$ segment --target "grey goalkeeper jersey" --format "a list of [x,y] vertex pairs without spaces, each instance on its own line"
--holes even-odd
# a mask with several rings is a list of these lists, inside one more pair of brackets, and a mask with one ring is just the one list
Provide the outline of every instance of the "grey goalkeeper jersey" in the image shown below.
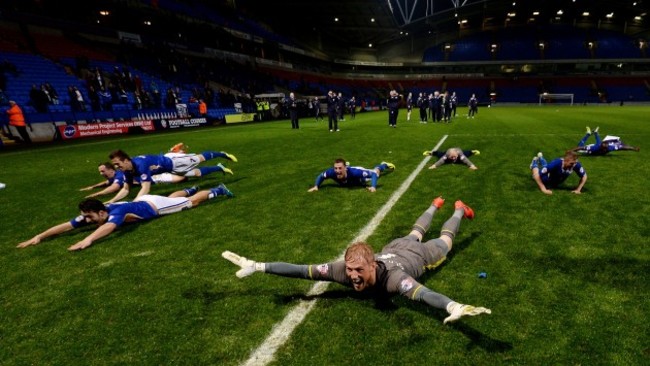
[[[470,167],[474,165],[464,153],[462,149],[458,148],[449,148],[443,156],[440,157],[438,161],[434,164],[436,168],[448,163],[457,163],[461,162]],[[450,159],[449,156],[452,152],[456,153],[458,157],[456,161]]]
[[[412,299],[422,285],[415,280],[427,270],[434,268],[446,259],[447,247],[443,240],[435,239],[420,244],[412,235],[394,240],[382,249],[375,257],[378,263],[375,290],[389,294],[400,294]],[[308,274],[309,278],[316,280],[333,281],[352,287],[350,279],[346,275],[344,260],[325,264],[309,265]]]

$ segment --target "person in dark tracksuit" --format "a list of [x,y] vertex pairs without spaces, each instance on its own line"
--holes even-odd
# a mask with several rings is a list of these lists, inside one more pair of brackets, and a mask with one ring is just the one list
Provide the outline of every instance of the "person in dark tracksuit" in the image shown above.
[[434,122],[441,122],[442,120],[443,108],[442,101],[443,103],[442,96],[438,91],[435,91],[433,96],[432,105],[432,118]]
[[285,105],[288,109],[292,127],[292,129],[299,129],[298,108],[298,102],[295,97],[295,93],[291,92],[288,99],[286,99],[285,104]]
[[316,121],[323,120],[323,118],[321,114],[321,109],[320,102],[318,99],[318,97],[315,97],[311,105],[314,111],[314,116],[315,114]]
[[339,121],[345,121],[344,114],[345,116],[346,102],[343,97],[341,92],[339,92],[338,95],[338,104],[337,109],[338,107],[338,113]]
[[476,97],[473,93],[471,97],[469,100],[468,105],[469,109],[468,113],[467,118],[474,118],[477,113],[478,109],[478,102]]
[[391,90],[387,103],[389,112],[389,126],[395,128],[396,128],[398,114],[399,108],[398,110],[400,96],[396,90]]
[[352,97],[348,102],[348,106],[350,114],[350,118],[353,119],[355,119],[356,115],[356,100],[354,96],[352,96]]
[[447,91],[446,90],[442,97],[443,115],[443,121],[446,123],[451,123],[453,105],[452,104],[452,100]]
[[338,126],[338,97],[334,92],[330,90],[327,97],[327,108],[329,123],[329,131],[331,132],[335,131],[339,131]]
[[427,110],[428,102],[427,97],[425,93],[420,93],[416,103],[419,108],[420,114],[420,123],[422,123],[426,124],[427,122]]
[[457,97],[455,92],[452,92],[452,94],[450,98],[452,107],[452,117],[454,117],[454,119],[457,115],[457,111],[458,97]]
[[407,121],[410,121],[410,118],[413,106],[413,96],[411,92],[409,92],[409,93],[406,100],[407,116]]

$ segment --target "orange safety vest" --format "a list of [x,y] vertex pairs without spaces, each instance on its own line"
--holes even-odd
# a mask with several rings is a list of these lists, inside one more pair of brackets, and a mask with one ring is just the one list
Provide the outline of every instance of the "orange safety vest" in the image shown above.
[[207,114],[207,104],[204,102],[200,102],[199,105],[199,112],[202,116],[203,115]]
[[7,113],[9,117],[9,124],[13,126],[26,126],[25,119],[22,111],[20,107],[16,104],[15,104],[7,110]]

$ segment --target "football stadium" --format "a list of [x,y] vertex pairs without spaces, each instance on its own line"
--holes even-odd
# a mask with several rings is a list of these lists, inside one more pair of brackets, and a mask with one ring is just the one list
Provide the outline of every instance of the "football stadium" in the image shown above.
[[650,5],[647,1],[555,0],[550,1],[454,0],[210,1],[150,0],[78,2],[33,0],[0,3],[0,243],[0,365],[281,365],[328,364],[403,365],[433,363],[448,365],[641,365],[650,363],[650,197],[647,186],[650,97]]

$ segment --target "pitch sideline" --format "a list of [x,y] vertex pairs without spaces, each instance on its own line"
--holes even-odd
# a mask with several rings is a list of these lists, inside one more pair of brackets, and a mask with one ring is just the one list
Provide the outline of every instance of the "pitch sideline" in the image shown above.
[[[294,329],[300,324],[316,304],[317,298],[310,300],[301,300],[287,315],[282,321],[274,325],[269,335],[259,347],[252,352],[247,360],[240,364],[243,366],[263,366],[269,364],[274,358],[276,352],[289,338]],[[416,168],[368,223],[351,242],[365,241],[376,229],[395,204],[408,188],[431,158],[431,156],[427,156]],[[307,293],[307,296],[314,296],[322,294],[327,288],[330,283],[321,281],[314,284]],[[449,135],[444,135],[435,146],[433,150],[439,149]],[[343,259],[343,252],[336,260]]]

